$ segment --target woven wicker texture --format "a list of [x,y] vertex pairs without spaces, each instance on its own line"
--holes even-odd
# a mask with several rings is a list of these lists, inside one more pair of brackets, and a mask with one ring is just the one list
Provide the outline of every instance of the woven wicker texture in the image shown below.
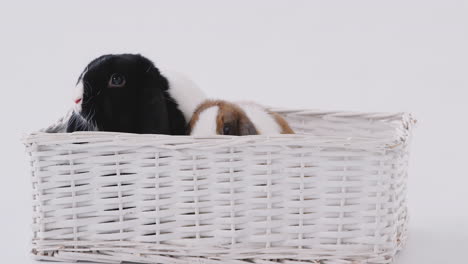
[[84,132],[68,134],[35,133],[24,139],[30,157],[33,188],[33,254],[36,259],[66,261],[85,260],[108,263],[127,261],[143,263],[173,263],[177,264],[200,263],[321,263],[325,264],[390,263],[406,239],[407,210],[405,201],[408,154],[413,119],[407,114],[386,114],[276,110],[284,115],[298,135],[196,138],[184,136],[141,135],[99,132]]

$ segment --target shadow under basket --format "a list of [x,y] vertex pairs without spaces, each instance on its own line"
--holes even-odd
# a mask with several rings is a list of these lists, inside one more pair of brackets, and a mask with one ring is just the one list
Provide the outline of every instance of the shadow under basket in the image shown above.
[[88,261],[108,263],[130,262],[187,264],[192,263],[220,264],[229,263],[315,263],[326,264],[390,263],[406,240],[407,226],[406,181],[411,129],[415,122],[408,113],[391,114],[282,110],[274,109],[285,117],[297,134],[293,135],[195,138],[187,136],[145,135],[101,132],[53,133],[33,133],[24,139],[30,159],[33,191],[33,226],[32,253],[35,259],[61,261]]

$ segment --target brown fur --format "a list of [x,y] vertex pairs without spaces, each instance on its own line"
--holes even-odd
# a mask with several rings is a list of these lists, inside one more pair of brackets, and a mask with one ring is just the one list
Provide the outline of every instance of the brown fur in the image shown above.
[[[255,126],[240,107],[235,104],[221,100],[207,100],[199,105],[192,116],[192,118],[189,123],[188,134],[190,134],[194,126],[199,119],[199,116],[202,112],[211,107],[218,106],[219,110],[216,120],[217,126],[217,134],[222,135],[236,135],[240,136],[245,135],[257,135],[258,131]],[[269,114],[274,117],[275,120],[279,125],[281,129],[281,134],[294,134],[294,132],[284,118],[277,113],[271,111],[265,110]]]
[[203,103],[199,105],[195,111],[189,124],[188,134],[190,134],[192,129],[198,120],[200,113],[207,109],[211,107],[218,106],[219,110],[216,121],[217,123],[217,134],[222,135],[235,135],[239,136],[246,135],[254,135],[258,134],[257,130],[243,110],[236,105],[232,103],[226,101],[220,100],[208,100]]

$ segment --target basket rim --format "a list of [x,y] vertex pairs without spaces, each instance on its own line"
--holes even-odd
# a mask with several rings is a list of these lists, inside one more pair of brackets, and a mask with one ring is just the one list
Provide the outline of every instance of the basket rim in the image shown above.
[[393,149],[400,146],[405,146],[411,140],[412,132],[417,122],[411,113],[405,112],[388,113],[382,112],[325,111],[321,110],[302,110],[281,108],[269,108],[281,114],[289,114],[309,116],[311,115],[324,116],[324,120],[331,120],[334,118],[344,118],[355,117],[380,121],[381,120],[397,120],[401,122],[400,133],[395,133],[395,136],[386,138],[364,137],[325,136],[321,135],[305,134],[254,135],[246,136],[228,136],[224,135],[206,136],[176,135],[148,134],[140,134],[116,132],[98,131],[93,131],[66,133],[52,133],[39,131],[23,135],[21,139],[22,143],[28,146],[35,144],[38,145],[50,145],[57,144],[99,141],[122,145],[143,146],[157,146],[158,148],[177,149],[191,148],[196,149],[206,149],[226,147],[232,147],[238,145],[299,145],[306,145],[320,147],[330,147],[337,146],[353,148],[366,148],[371,147],[381,149]]
[[365,137],[348,137],[328,136],[306,135],[299,134],[289,135],[278,135],[270,136],[264,135],[240,136],[228,136],[220,135],[209,137],[179,136],[143,134],[120,133],[112,132],[84,132],[62,133],[54,133],[36,132],[28,135],[22,139],[23,143],[27,146],[33,145],[51,145],[71,143],[92,142],[106,142],[110,144],[126,146],[154,146],[165,149],[213,149],[226,147],[243,146],[275,145],[290,146],[310,146],[318,148],[329,147],[343,147],[361,149],[366,148],[392,149],[406,145],[407,138],[403,137],[397,138],[380,139]]

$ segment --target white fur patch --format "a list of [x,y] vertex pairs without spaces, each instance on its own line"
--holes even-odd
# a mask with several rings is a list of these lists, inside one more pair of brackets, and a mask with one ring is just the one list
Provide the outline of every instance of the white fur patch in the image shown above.
[[203,102],[206,98],[205,93],[191,80],[186,76],[178,72],[172,71],[161,71],[162,75],[168,79],[169,83],[169,88],[168,92],[173,99],[178,103],[180,109],[184,115],[186,122],[189,122],[197,106]]
[[258,133],[263,135],[267,135],[280,134],[282,130],[280,126],[276,121],[273,116],[272,116],[261,106],[257,104],[248,102],[241,102],[237,103],[254,125]]
[[192,127],[191,135],[198,136],[213,136],[217,134],[217,124],[216,120],[218,115],[219,110],[219,106],[213,106],[206,109],[199,114],[199,117],[193,128]]

